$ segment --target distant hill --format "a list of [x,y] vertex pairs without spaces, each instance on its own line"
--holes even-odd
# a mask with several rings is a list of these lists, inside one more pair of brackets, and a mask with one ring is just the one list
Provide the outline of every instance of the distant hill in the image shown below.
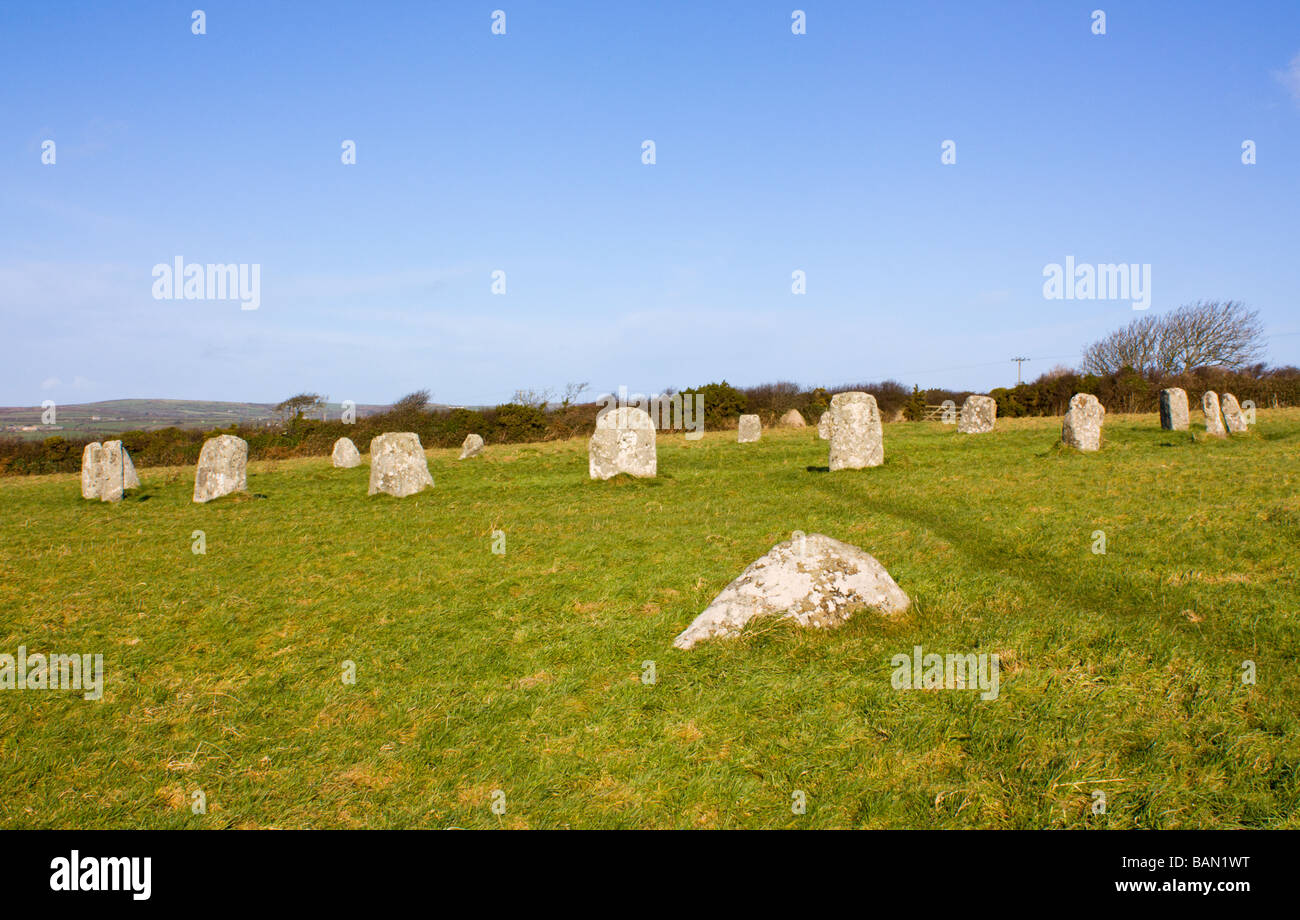
[[[164,399],[124,399],[81,404],[57,405],[56,410],[56,425],[41,425],[42,408],[38,407],[0,407],[0,437],[16,437],[26,439],[43,439],[57,434],[69,439],[113,435],[132,430],[154,430],[168,427],[203,429],[229,426],[233,424],[268,425],[278,420],[274,404]],[[362,417],[388,410],[388,405],[357,405],[357,416]],[[338,419],[343,411],[340,403],[329,403],[326,409],[329,418]]]

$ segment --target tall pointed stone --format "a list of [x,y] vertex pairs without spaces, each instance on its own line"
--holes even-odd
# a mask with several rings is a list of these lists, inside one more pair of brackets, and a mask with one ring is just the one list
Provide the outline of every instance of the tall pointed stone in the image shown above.
[[1221,398],[1221,409],[1226,428],[1229,433],[1244,433],[1248,431],[1248,426],[1240,406],[1234,394],[1224,392]]

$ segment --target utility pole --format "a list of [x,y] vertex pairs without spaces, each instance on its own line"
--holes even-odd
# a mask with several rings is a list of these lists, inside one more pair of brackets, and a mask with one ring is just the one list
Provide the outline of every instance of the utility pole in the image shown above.
[[1011,360],[1017,363],[1017,386],[1021,385],[1021,368],[1023,363],[1032,359],[1025,357],[1016,357]]

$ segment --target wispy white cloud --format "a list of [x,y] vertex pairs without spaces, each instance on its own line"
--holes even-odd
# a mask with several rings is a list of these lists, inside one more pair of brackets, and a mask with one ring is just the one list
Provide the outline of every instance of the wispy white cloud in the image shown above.
[[1291,59],[1289,66],[1283,70],[1274,71],[1274,76],[1287,90],[1295,101],[1300,105],[1300,52]]

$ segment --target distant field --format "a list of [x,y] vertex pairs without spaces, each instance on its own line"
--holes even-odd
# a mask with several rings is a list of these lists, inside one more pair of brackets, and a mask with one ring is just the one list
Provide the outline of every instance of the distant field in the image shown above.
[[[436,487],[409,499],[366,496],[368,467],[335,471],[325,458],[251,464],[248,495],[192,505],[192,469],[142,468],[143,488],[118,507],[81,501],[75,475],[0,480],[0,652],[103,653],[106,679],[100,703],[70,691],[0,691],[0,825],[8,827],[1300,827],[1300,410],[1271,410],[1250,434],[1219,443],[1160,430],[1155,416],[1109,417],[1104,451],[1090,456],[1057,448],[1060,419],[1001,420],[994,434],[968,437],[935,423],[886,424],[884,467],[830,474],[815,429],[765,432],[759,444],[736,445],[734,433],[661,436],[657,480],[588,480],[585,441],[491,447],[481,460],[456,462],[456,450],[428,451]],[[865,611],[837,631],[808,631],[760,620],[740,639],[676,651],[673,639],[743,567],[796,530],[825,533],[874,553],[914,601],[909,613],[889,623]],[[937,653],[1000,653],[999,699],[964,690],[902,691],[891,688],[891,657],[919,646]],[[193,791],[205,792],[207,814],[191,813]],[[191,553],[194,530],[205,532],[206,555]],[[345,660],[356,663],[356,685],[341,681]],[[506,533],[505,555],[491,552],[495,530]],[[795,791],[806,794],[806,814],[791,813]],[[1257,668],[1254,686],[1240,679],[1245,660]],[[1093,814],[1094,790],[1105,791],[1106,812]],[[1105,531],[1106,555],[1092,553],[1097,530]],[[658,681],[641,682],[650,660]]]
[[[0,407],[0,438],[15,437],[27,440],[41,440],[53,436],[61,436],[69,440],[80,438],[102,438],[134,430],[151,430],[169,427],[211,429],[239,424],[261,425],[276,421],[278,417],[273,404],[155,399],[126,399],[83,404],[57,405],[54,426],[41,425],[41,407]],[[357,406],[358,415],[363,416],[389,408],[384,406]],[[343,411],[340,404],[331,404],[327,407],[331,418],[337,419]]]

